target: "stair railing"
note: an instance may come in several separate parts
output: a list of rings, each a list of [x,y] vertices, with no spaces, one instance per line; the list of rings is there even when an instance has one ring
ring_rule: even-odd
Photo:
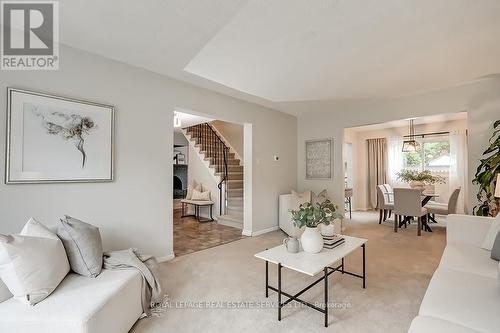
[[[221,179],[218,185],[220,205],[219,206],[219,212],[221,216],[226,209],[226,192],[228,177],[228,163],[227,163],[229,148],[209,123],[203,123],[185,128],[184,128],[189,134],[190,132],[192,138],[196,139],[196,143],[201,145],[201,150],[205,151],[206,156],[212,159],[216,172],[221,174]]]

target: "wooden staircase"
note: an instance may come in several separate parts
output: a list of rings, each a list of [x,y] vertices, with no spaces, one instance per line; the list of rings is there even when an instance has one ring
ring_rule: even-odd
[[[230,149],[225,139],[208,123],[205,123],[185,128],[184,133],[187,139],[192,142],[199,152],[203,159],[208,162],[210,170],[219,180],[219,194],[220,210],[217,218],[218,223],[243,229],[243,179],[244,171],[240,161]]]

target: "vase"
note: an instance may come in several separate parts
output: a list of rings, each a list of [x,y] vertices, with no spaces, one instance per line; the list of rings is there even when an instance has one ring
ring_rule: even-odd
[[[323,238],[318,228],[316,227],[311,228],[307,226],[300,239],[302,248],[305,252],[312,253],[317,253],[321,251],[323,247]]]
[[[412,189],[418,189],[422,191],[425,189],[425,183],[420,181],[411,181],[409,184]]]
[[[320,225],[321,229],[321,235],[324,236],[333,236],[335,233],[335,226],[334,222],[332,222],[328,225],[322,224]]]

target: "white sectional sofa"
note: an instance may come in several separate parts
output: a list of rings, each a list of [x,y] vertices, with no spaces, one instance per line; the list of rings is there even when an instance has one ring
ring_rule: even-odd
[[[499,280],[500,266],[498,262],[490,258],[490,252],[480,247],[492,223],[492,218],[461,215],[449,215],[447,221],[447,244],[440,263],[431,280],[420,307],[418,316],[412,321],[409,333],[447,333],[500,332],[500,284]]]
[[[127,333],[142,314],[141,298],[142,280],[140,273],[136,270],[110,270],[104,269],[97,278],[89,278],[72,273],[68,274],[52,294],[41,302],[33,306],[29,306],[9,297],[9,294],[4,285],[0,285],[0,332],[5,333]]]

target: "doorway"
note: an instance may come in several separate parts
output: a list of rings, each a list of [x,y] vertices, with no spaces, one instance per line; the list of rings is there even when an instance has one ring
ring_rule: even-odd
[[[174,115],[173,180],[173,244],[175,257],[217,246],[244,238],[243,231],[245,226],[246,181],[248,177],[245,166],[246,149],[245,136],[245,125],[222,120],[183,110],[175,110]]]
[[[451,194],[460,187],[460,194],[456,213],[468,213],[467,200],[468,195],[467,176],[467,112],[461,112],[453,113],[421,117],[355,127],[344,129],[343,155],[346,178],[346,187],[352,187],[352,201],[353,219],[374,222],[379,222],[379,210],[376,215],[372,212],[379,209],[377,191],[377,186],[386,184],[385,188],[410,187],[410,183],[401,178],[401,171],[420,173],[424,171],[439,179],[439,182],[426,184],[426,189],[435,194],[432,200],[440,204],[448,204]],[[383,212],[381,216],[382,224],[391,227],[390,212]],[[404,143],[412,140],[416,143],[413,150],[404,149]],[[414,125],[412,130],[415,137],[410,138],[410,123]],[[381,154],[376,154],[375,147],[379,150]]]

